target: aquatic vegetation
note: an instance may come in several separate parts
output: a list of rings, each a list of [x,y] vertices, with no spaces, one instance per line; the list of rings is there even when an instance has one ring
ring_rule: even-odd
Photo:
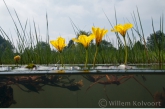
[[[25,68],[32,69],[38,67],[34,64],[27,64],[29,65],[25,66]]]
[[[104,89],[107,99],[110,100],[108,96],[109,93],[114,94],[106,91],[106,86],[109,85],[115,84],[116,85],[120,85],[132,78],[137,82],[150,93],[153,98],[154,102],[160,102],[161,105],[155,105],[158,106],[164,107],[165,100],[164,98],[164,94],[165,90],[163,87],[163,92],[156,92],[153,96],[152,94],[147,88],[147,87],[142,84],[134,75],[124,75],[106,74],[99,75],[95,74],[81,75],[88,80],[86,81],[81,78],[82,79],[77,79],[77,77],[72,75],[66,75],[60,74],[56,75],[52,74],[53,75],[38,75],[14,76],[7,76],[5,77],[1,76],[0,79],[0,83],[2,87],[4,88],[0,87],[1,97],[5,98],[6,96],[12,97],[12,99],[9,100],[10,102],[7,101],[3,102],[4,100],[5,99],[1,99],[1,103],[2,105],[0,107],[7,105],[3,103],[7,102],[8,102],[7,106],[12,105],[10,104],[16,103],[13,99],[13,91],[11,93],[11,87],[9,86],[15,86],[19,87],[15,89],[17,89],[17,92],[19,88],[21,91],[29,93],[34,92],[37,94],[44,94],[39,92],[44,91],[48,88],[44,88],[44,86],[49,86],[57,88],[62,88],[59,90],[65,90],[65,89],[69,91],[80,91],[78,90],[85,91],[81,88],[83,88],[83,86],[90,85],[87,83],[94,82],[85,90],[87,91],[91,88],[96,84],[102,84],[104,87]],[[129,86],[128,88],[125,84],[124,88],[125,87],[131,90]],[[119,90],[120,94],[121,93],[123,92]],[[136,87],[137,86],[133,84],[133,86],[134,86]],[[81,92],[84,93],[86,96],[85,92]],[[5,90],[5,94],[3,94],[4,92]]]
[[[98,83],[99,84],[107,85],[114,84],[118,85],[122,84],[132,78],[137,82],[148,91],[152,98],[153,98],[153,95],[147,87],[143,85],[140,81],[135,78],[134,75],[123,75],[118,77],[118,76],[114,74],[115,75],[112,74],[108,75],[110,74],[106,74],[103,76],[96,76],[96,77],[93,75],[92,74],[89,78],[89,76],[86,78],[90,80],[94,82],[85,90],[87,91],[88,90],[94,85]],[[107,78],[105,79],[107,80],[99,80],[103,78],[103,77]]]
[[[95,27],[92,27],[92,31],[95,36],[96,45],[96,49],[94,57],[93,65],[93,69],[95,66],[96,58],[98,51],[98,47],[100,44],[102,40],[102,39],[108,31],[108,30]]]
[[[87,68],[88,56],[88,49],[90,42],[96,37],[92,34],[88,36],[84,35],[81,35],[77,38],[79,39],[73,38],[72,40],[76,42],[81,43],[84,47],[86,51],[86,55],[85,68]]]
[[[147,46],[146,38],[143,31],[142,24],[139,13],[137,8],[137,12],[138,18],[134,12],[132,16],[133,20],[133,23],[117,24],[116,10],[115,12],[116,26],[113,27],[113,23],[108,19],[112,27],[111,31],[116,33],[118,38],[112,41],[110,36],[104,38],[107,43],[101,43],[104,36],[107,34],[108,30],[97,27],[92,27],[92,32],[95,36],[95,43],[92,42],[88,47],[88,50],[90,50],[89,56],[94,59],[88,58],[88,63],[93,63],[93,69],[96,64],[119,64],[124,61],[124,64],[131,63],[129,64],[140,63],[159,63],[161,67],[164,60],[165,62],[165,57],[163,48],[158,46],[163,45],[164,41],[164,34],[160,35],[162,38],[162,44],[154,44],[156,49],[154,50],[149,50]],[[9,40],[16,52],[10,51],[12,50],[7,49],[2,53],[0,55],[1,58],[0,63],[3,64],[14,64],[13,57],[17,54],[21,54],[21,58],[20,63],[21,65],[31,63],[33,62],[37,64],[44,64],[48,65],[57,63],[59,60],[58,58],[60,54],[60,61],[63,67],[64,60],[66,64],[82,64],[84,61],[81,60],[86,56],[82,52],[82,48],[78,46],[74,46],[73,41],[74,40],[70,40],[68,46],[64,43],[65,41],[61,36],[55,40],[49,40],[48,20],[48,16],[46,12],[46,29],[47,27],[46,41],[42,40],[40,33],[36,27],[35,21],[33,22],[33,26],[29,25],[31,24],[30,20],[26,20],[25,25],[21,24],[18,14],[17,14],[15,10],[16,20],[11,13],[9,9],[6,4],[6,7],[13,21],[17,35],[16,37],[17,43],[15,44],[7,33],[0,27],[1,36],[4,38]],[[80,29],[75,26],[72,20],[72,27],[74,26],[75,37],[81,32],[86,34],[91,34],[91,32],[84,32]],[[164,25],[163,20],[163,14],[160,18],[160,30],[162,34],[164,30],[163,25]],[[50,43],[58,50],[56,51],[50,49]],[[124,39],[124,44],[121,40],[117,33],[121,34]],[[129,38],[129,34],[127,32],[130,28],[133,36]],[[153,23],[153,18],[152,21],[153,32],[155,33],[155,29]],[[126,45],[126,35],[128,36],[128,41]],[[155,39],[154,43],[157,43],[157,39]],[[67,54],[62,57],[61,54]],[[31,28],[29,32],[27,28]],[[21,33],[30,33],[28,34],[23,34]],[[125,61],[123,57],[125,54]],[[133,26],[134,25],[134,29],[131,29]],[[24,29],[21,27],[27,27]],[[77,28],[78,32],[75,32]],[[135,40],[139,38],[141,40]],[[100,55],[98,55],[97,57],[98,51]],[[124,55],[124,51],[125,49],[125,53]],[[34,28],[34,30],[31,29]],[[59,53],[56,52],[61,52]],[[103,44],[103,48],[102,45]]]
[[[127,46],[125,37],[127,30],[133,27],[133,24],[127,23],[123,25],[121,24],[119,24],[113,27],[115,28],[111,29],[111,32],[118,32],[123,36],[125,47],[125,61],[124,63],[126,66],[127,62],[127,54],[128,50],[127,52]]]
[[[104,75],[83,75],[83,77],[87,79],[87,80],[91,82],[95,82],[99,80],[104,77],[106,76]]]
[[[112,43],[111,38],[112,37],[105,37],[105,42],[101,41],[108,32],[108,30],[99,28],[100,27],[92,27],[92,34],[94,34],[96,43],[91,42],[88,46],[88,44],[84,45],[84,46],[88,48],[90,58],[86,57],[86,62],[84,63],[93,63],[93,69],[95,65],[96,64],[119,64],[123,62],[124,60],[124,64],[131,63],[129,64],[136,63],[146,63],[149,58],[150,63],[163,63],[164,61],[164,57],[165,57],[163,49],[158,51],[162,51],[159,54],[159,59],[158,59],[156,51],[147,50],[148,55],[146,55],[145,52],[141,52],[146,49],[146,45],[143,44],[141,40],[142,40],[142,36],[140,32],[138,32],[137,26],[137,22],[134,22],[135,28],[131,29],[132,33],[132,37],[129,37],[129,33],[128,35],[127,32],[128,30],[133,27],[133,24],[126,24],[122,25],[120,24],[115,26],[112,30],[113,32],[121,34],[124,39],[125,40],[126,40],[126,35],[128,36],[128,42],[126,45],[126,41],[124,43],[125,46],[123,46],[123,42],[117,37],[116,41],[118,45],[117,46],[118,48],[114,47],[114,43]],[[81,64],[85,62],[81,60],[87,55],[87,52],[85,56],[80,46],[75,46],[72,39],[68,45],[65,44],[65,39],[60,36],[60,39],[58,36],[57,40],[53,40],[49,41],[49,37],[47,37],[47,42],[41,43],[43,42],[40,37],[37,33],[36,28],[34,22],[34,29],[36,32],[36,37],[30,36],[31,37],[25,35],[18,37],[19,42],[18,47],[13,47],[16,48],[17,54],[21,54],[21,57],[20,64],[26,64],[34,62],[34,63],[39,64],[54,64],[58,62],[60,57],[60,62],[63,66],[64,62],[66,64]],[[13,62],[13,56],[14,54],[7,52],[6,54],[2,55],[0,55],[2,60],[1,60],[3,64],[12,64]],[[140,41],[135,42],[136,36],[134,32],[136,32],[139,37],[140,37]],[[49,43],[50,44],[54,46],[57,51],[51,50]],[[1,29],[2,33],[5,34],[5,33],[6,32]],[[31,30],[29,34],[33,34]],[[24,46],[29,44],[26,43],[30,43],[29,46]],[[125,61],[123,57],[123,56],[125,55]],[[99,55],[97,57],[97,55],[99,51]],[[5,37],[10,37],[8,36],[2,36]],[[17,32],[21,33],[19,30]],[[78,33],[75,32],[77,36]],[[66,56],[61,56],[64,54]],[[162,30],[161,28],[161,32],[163,32]],[[125,49],[125,53],[124,55],[124,51]],[[10,38],[6,38],[9,39],[10,41]],[[160,47],[157,48],[161,49]],[[33,39],[35,40],[30,40]],[[12,56],[12,61],[11,59]]]
[[[18,55],[14,57],[14,60],[17,62],[22,58]]]
[[[18,67],[18,64],[21,58],[19,55],[16,55],[14,58],[15,62],[17,65]]]
[[[118,65],[123,61],[124,51],[125,49],[125,57],[124,64],[116,68],[128,70],[133,68],[132,67],[127,69],[125,66],[128,63],[132,64],[137,63],[145,63],[147,62],[163,64],[165,57],[163,47],[160,46],[164,44],[158,44],[158,39],[154,40],[156,48],[155,50],[147,50],[146,44],[143,31],[139,32],[136,18],[133,19],[134,21],[135,28],[133,28],[133,24],[129,23],[123,24],[119,24],[115,26],[111,29],[111,32],[119,33],[123,37],[124,41],[124,47],[120,38],[117,38],[116,41],[118,45],[118,48],[115,48],[113,44],[110,42],[110,37],[106,38],[104,42],[102,40],[104,36],[108,33],[108,30],[97,27],[92,27],[92,34],[88,36],[89,35],[81,35],[77,38],[73,38],[70,42],[70,46],[65,44],[65,39],[60,36],[55,40],[49,40],[48,27],[48,22],[47,15],[46,13],[47,25],[47,38],[45,43],[42,42],[41,38],[36,29],[35,22],[33,22],[34,26],[35,35],[33,37],[31,29],[28,36],[26,33],[28,33],[26,29],[30,22],[26,21],[25,29],[19,30],[17,24],[13,19],[18,37],[17,47],[12,47],[17,49],[15,53],[7,49],[6,48],[4,54],[0,54],[0,63],[5,63],[13,64],[13,55],[17,66],[20,61],[21,65],[26,64],[25,68],[31,69],[30,70],[37,67],[36,64],[48,64],[54,64],[59,62],[58,56],[60,56],[60,61],[63,68],[64,60],[65,60],[67,64],[82,64],[85,56],[83,50],[85,48],[86,52],[85,68],[92,68],[88,63],[93,63],[93,68],[95,68],[96,63],[103,64],[109,64]],[[70,91],[76,91],[81,90],[81,87],[85,85],[82,79],[76,80],[79,78],[70,78],[72,74],[66,76],[67,69],[61,70],[57,69],[53,69],[52,73],[56,73],[56,75],[46,75],[48,74],[33,76],[23,76],[15,77],[17,76],[9,77],[0,77],[0,84],[3,85],[3,89],[9,89],[9,92],[12,92],[11,87],[8,87],[8,85],[16,85],[20,89],[25,92],[33,92],[38,93],[44,89],[42,88],[46,85],[66,89]],[[126,75],[124,74],[120,75],[112,74],[108,74],[111,70],[109,66],[104,68],[109,72],[106,74],[96,75],[87,75],[84,73],[91,73],[90,70],[80,70],[85,74],[81,75],[90,82],[92,82],[86,90],[87,91],[92,88],[96,84],[101,84],[105,86],[114,84],[116,85],[120,85],[132,78],[134,80],[144,88],[146,89],[149,94],[153,97],[155,102],[160,101],[162,107],[165,107],[165,90],[163,87],[163,92],[157,92],[153,95],[148,88],[144,85],[133,75]],[[10,40],[9,36],[5,32],[0,26],[0,31],[5,38]],[[127,32],[130,28],[132,31],[133,40],[128,36]],[[73,44],[73,41],[80,43],[84,46],[84,48],[82,48]],[[160,30],[163,34],[163,20],[160,20]],[[140,39],[139,43],[134,42],[136,39],[136,35],[133,33],[136,32]],[[7,93],[2,92],[0,96],[6,99]],[[105,70],[101,71],[97,70],[93,73],[104,73]],[[79,66],[76,66],[73,70],[79,72]],[[57,51],[51,50],[50,45],[51,44]],[[144,81],[147,79],[141,74],[141,76]],[[128,45],[126,42],[126,34],[128,37]],[[154,36],[156,36],[154,28],[153,27]],[[162,40],[164,40],[164,36],[162,33],[161,37],[163,37]],[[34,69],[40,71],[40,70],[47,71],[42,69]],[[141,28],[142,29],[141,21],[139,21]],[[143,50],[146,50],[146,54],[143,53]],[[91,42],[95,38],[95,43]],[[21,58],[19,55],[15,56],[16,54],[21,54]],[[15,101],[10,101],[10,105]],[[18,22],[20,20],[17,15]],[[143,44],[141,40],[144,40],[144,44]],[[28,63],[33,63],[34,62],[35,64],[27,64]],[[71,69],[69,69],[70,73],[72,73]],[[13,97],[12,93],[9,97]],[[153,26],[153,20],[151,25]],[[25,33],[23,35],[19,33]],[[90,55],[88,52],[90,49]],[[21,28],[23,26],[20,24]],[[128,54],[130,55],[128,59]],[[70,67],[73,68],[74,65]],[[105,67],[103,65],[101,68]],[[1,104],[3,103],[1,100]],[[100,53],[100,55],[97,54]]]
[[[127,23],[123,25],[121,24],[119,24],[113,27],[115,28],[111,29],[111,32],[118,32],[124,37],[125,37],[127,30],[132,28],[133,26],[133,24]]]
[[[61,56],[61,62],[63,68],[62,54],[62,52],[63,50],[66,45],[65,43],[65,39],[60,36],[61,37],[59,37],[55,40],[51,40],[50,43],[57,49]]]
[[[66,46],[65,41],[65,39],[60,36],[61,37],[59,37],[55,40],[51,40],[50,43],[61,53],[65,46]]]
[[[165,88],[163,86],[163,92],[156,92],[154,95],[154,102],[160,102],[160,105],[157,105],[156,108],[159,108],[157,107],[161,108],[165,107]]]
[[[108,31],[109,30],[98,28],[100,27],[92,27],[92,31],[95,36],[96,45],[99,46],[100,42],[101,44],[102,39]]]
[[[108,75],[108,74],[100,77],[96,77],[99,79],[94,79],[93,75],[91,78],[93,78],[92,81],[93,79],[97,81],[93,81],[95,82],[89,86],[86,91],[90,89],[93,85],[97,84],[97,83],[106,85],[110,84],[114,84],[118,85],[123,83],[129,79],[133,77],[133,75],[128,75],[119,77],[119,78],[115,75]],[[101,78],[105,77],[106,77],[107,80],[106,81],[100,80]],[[124,80],[125,78],[127,79],[122,82],[123,78]]]
[[[75,85],[81,87],[85,84],[83,84],[83,80],[79,80],[81,81],[75,82]]]
[[[43,76],[38,75],[34,75],[32,76],[17,76],[5,77],[1,77],[0,84],[3,85],[1,84],[10,85],[15,85],[19,87],[22,91],[27,92],[34,92],[39,93],[39,91],[45,91],[41,88],[44,87],[46,85],[52,86],[56,87],[65,88],[71,91],[76,91],[81,89],[79,88],[83,86],[83,81],[82,79],[78,81],[75,81],[75,79],[70,79],[70,75],[49,75]],[[24,86],[25,88],[21,87]]]
[[[0,108],[7,108],[11,106],[12,104],[16,104],[16,101],[14,99],[13,88],[10,86],[5,85],[1,85],[0,88]]]
[[[72,40],[76,42],[80,43],[86,48],[84,49],[88,49],[90,42],[96,37],[92,34],[88,36],[84,35],[81,35],[77,38],[79,39],[73,38]]]

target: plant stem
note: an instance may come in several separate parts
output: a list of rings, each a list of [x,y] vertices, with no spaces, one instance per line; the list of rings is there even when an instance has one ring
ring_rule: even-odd
[[[98,51],[98,45],[96,45],[96,50],[94,58],[93,67],[94,69],[95,66],[96,58]]]
[[[125,50],[125,63],[124,63],[126,66],[127,62],[127,47],[125,37],[122,38],[124,38]]]
[[[87,68],[88,56],[88,49],[86,49],[86,59],[85,64],[85,68]]]
[[[61,60],[60,58],[61,62],[62,68],[63,66],[63,62],[62,57],[62,53],[60,51],[60,56]]]
[[[18,62],[16,62],[16,66],[18,67]]]

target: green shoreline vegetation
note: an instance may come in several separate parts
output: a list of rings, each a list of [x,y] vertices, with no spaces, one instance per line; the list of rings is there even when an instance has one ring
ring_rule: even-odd
[[[87,54],[85,49],[81,43],[75,43],[71,38],[69,42],[65,47],[62,52],[62,57],[60,55],[57,50],[51,49],[52,45],[50,44],[49,31],[48,15],[46,13],[46,27],[47,31],[46,36],[46,41],[42,41],[39,32],[37,30],[35,22],[33,22],[33,26],[29,25],[30,31],[27,31],[28,25],[30,23],[27,19],[25,25],[22,25],[16,11],[15,12],[17,19],[18,23],[14,20],[6,4],[5,4],[12,19],[15,26],[16,31],[17,35],[17,44],[15,45],[12,38],[2,29],[4,28],[0,26],[0,64],[16,64],[14,60],[14,56],[19,55],[21,58],[19,62],[20,65],[32,63],[37,64],[56,64],[62,58],[63,64],[84,64],[85,60],[88,61],[88,64],[93,64],[93,60],[97,48],[98,49],[97,57],[94,64],[121,64],[125,62],[125,48],[127,48],[127,64],[134,64],[143,63],[147,64],[154,63],[158,63],[160,70],[163,66],[163,63],[165,63],[165,35],[163,31],[163,24],[164,26],[163,18],[164,20],[163,14],[160,18],[160,27],[157,32],[154,27],[153,18],[151,21],[151,25],[153,29],[149,37],[144,36],[142,24],[139,13],[137,7],[137,18],[134,12],[132,16],[134,22],[127,22],[133,24],[133,28],[130,29],[126,34],[125,38],[127,42],[126,47],[121,35],[116,32],[113,33],[116,34],[116,40],[118,48],[115,48],[113,44],[110,40],[112,36],[105,35],[105,36],[97,47],[96,46],[95,41],[91,41],[88,47],[88,60],[85,59]],[[72,38],[77,38],[81,35],[91,36],[89,35],[93,33],[90,31],[85,31],[77,28],[71,19],[71,24],[75,34]],[[108,32],[114,27],[106,14],[105,15],[111,27],[107,28]],[[116,11],[115,12],[116,23],[117,22]],[[55,36],[53,40],[54,40],[59,36]],[[32,32],[32,27],[34,29]],[[141,40],[136,40],[138,38]]]

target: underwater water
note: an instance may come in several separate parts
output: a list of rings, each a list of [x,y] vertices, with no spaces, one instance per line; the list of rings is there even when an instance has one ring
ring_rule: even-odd
[[[71,108],[88,108],[111,107],[124,107],[122,108],[131,107],[165,107],[165,75],[163,74],[104,74],[93,74],[86,73],[82,74],[59,74],[27,75],[10,75],[0,76],[0,107],[21,108],[66,108],[64,107]]]

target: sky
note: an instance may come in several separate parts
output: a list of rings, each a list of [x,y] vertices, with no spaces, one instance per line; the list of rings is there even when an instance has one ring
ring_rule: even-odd
[[[33,20],[38,30],[38,34],[40,34],[42,39],[41,40],[45,41],[47,33],[46,20],[46,12],[48,16],[49,32],[50,40],[55,40],[59,35],[65,38],[67,44],[72,38],[76,37],[71,21],[72,20],[76,27],[81,30],[87,31],[91,31],[92,26],[103,28],[107,29],[108,31],[107,35],[104,38],[111,42],[115,47],[116,38],[115,34],[109,30],[113,29],[108,21],[108,18],[112,24],[115,25],[115,11],[116,9],[117,21],[118,24],[123,24],[129,22],[134,24],[132,17],[133,11],[138,21],[137,7],[139,12],[145,38],[150,35],[153,31],[152,30],[152,23],[151,18],[153,19],[154,25],[155,30],[159,30],[160,26],[160,18],[165,12],[165,0],[5,0],[6,3],[11,13],[11,14],[20,30],[21,31],[17,17],[14,11],[16,11],[21,23],[24,27],[28,20],[27,31],[28,34],[30,26],[33,30],[33,34],[35,34],[33,27]],[[0,0],[0,26],[13,40],[15,44],[18,39],[18,37],[16,33],[16,29],[12,20],[3,1],[4,0]],[[135,38],[139,39],[138,34]]]

